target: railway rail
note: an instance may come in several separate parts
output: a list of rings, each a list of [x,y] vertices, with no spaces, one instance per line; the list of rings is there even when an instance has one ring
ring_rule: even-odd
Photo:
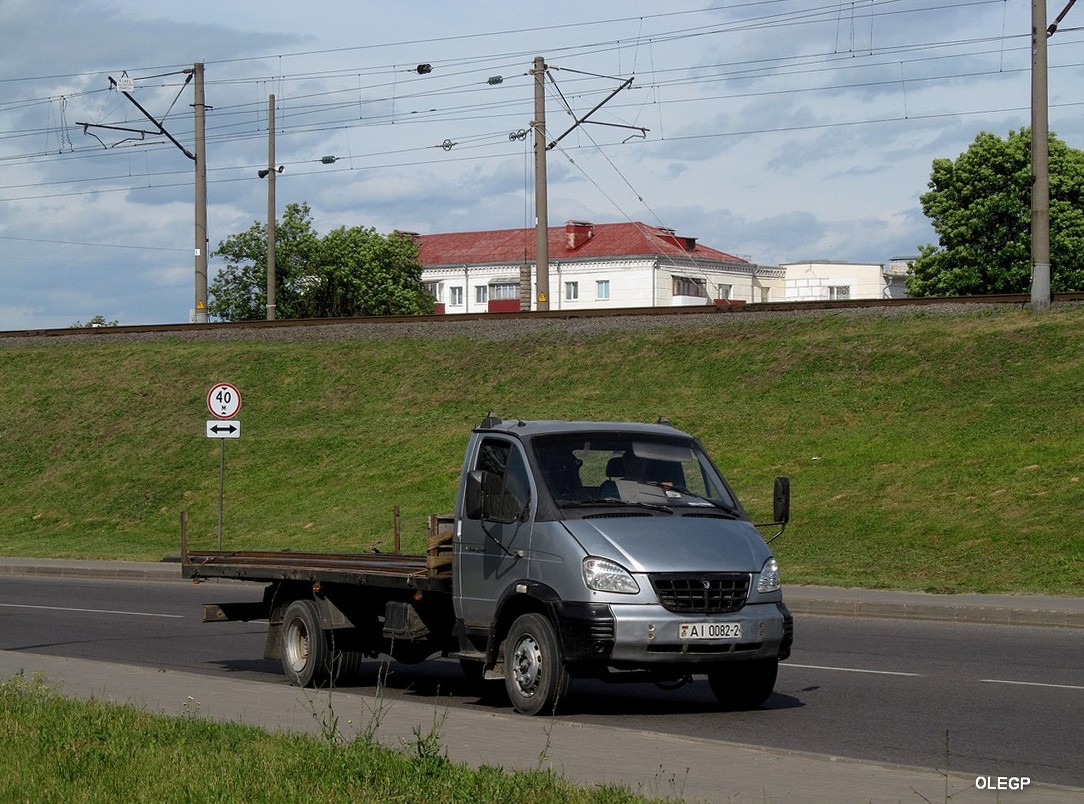
[[[560,310],[502,313],[477,313],[416,316],[378,316],[343,318],[298,319],[168,324],[121,325],[89,329],[81,327],[42,329],[0,330],[0,338],[49,338],[92,334],[108,336],[130,334],[262,329],[287,329],[300,327],[354,325],[389,326],[405,322],[446,323],[481,321],[608,318],[637,316],[672,317],[699,315],[816,311],[956,304],[989,304],[1026,305],[1031,301],[1029,293],[969,296],[901,298],[897,299],[865,299],[841,301],[795,301],[727,304],[681,307],[643,307],[608,309]],[[1053,302],[1071,302],[1084,301],[1084,291],[1052,294]]]

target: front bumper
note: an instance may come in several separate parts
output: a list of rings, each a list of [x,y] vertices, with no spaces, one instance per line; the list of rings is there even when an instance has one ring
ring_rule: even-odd
[[[736,659],[788,658],[793,640],[793,617],[783,602],[748,604],[737,612],[714,615],[672,613],[657,605],[558,604],[555,611],[565,657],[568,662],[601,661],[616,667],[638,668],[676,664],[685,665],[710,664]],[[683,624],[740,623],[743,637],[738,641],[708,639],[698,640],[679,639],[679,626]]]

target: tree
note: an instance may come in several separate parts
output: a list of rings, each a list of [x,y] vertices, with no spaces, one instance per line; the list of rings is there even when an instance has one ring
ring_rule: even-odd
[[[322,240],[321,264],[307,277],[308,285],[305,295],[307,317],[327,317],[381,315],[416,315],[433,313],[433,300],[420,283],[421,273],[417,245],[409,236],[397,233],[384,237],[371,228],[354,227],[348,228],[339,227]]]
[[[432,299],[420,283],[421,270],[416,243],[408,236],[395,233],[386,237],[373,230],[359,227],[337,229],[321,239],[313,229],[308,204],[289,204],[276,233],[276,318],[284,318],[427,314],[433,311]],[[211,286],[209,312],[225,320],[253,320],[266,318],[266,226],[256,222],[248,231],[225,239],[214,253],[227,258],[227,266],[219,272]]]
[[[96,315],[85,323],[77,321],[71,325],[71,328],[89,328],[112,327],[118,326],[118,320],[107,321],[101,314]]]
[[[919,198],[938,235],[939,245],[922,245],[906,284],[910,295],[963,295],[1025,292],[1030,288],[1031,260],[1031,138],[1029,129],[1020,129],[1004,139],[983,131],[957,160],[934,159],[928,191]],[[1074,150],[1051,134],[1049,142],[1051,290],[1067,291],[1084,289],[1084,151]]]
[[[227,264],[216,276],[209,290],[208,314],[229,321],[266,319],[267,287],[267,225],[255,222],[246,232],[230,236],[220,243],[213,255],[225,257]],[[299,318],[300,299],[305,287],[303,279],[308,274],[320,251],[320,239],[313,228],[309,205],[287,204],[282,222],[276,222],[275,279],[276,318]]]

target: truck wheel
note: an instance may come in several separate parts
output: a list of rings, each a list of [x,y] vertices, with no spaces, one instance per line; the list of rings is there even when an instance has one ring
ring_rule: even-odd
[[[292,602],[287,608],[281,628],[281,659],[286,676],[292,684],[303,687],[324,685],[331,677],[330,652],[326,636],[320,625],[318,611],[314,601],[303,599]]]
[[[726,710],[741,710],[757,708],[766,701],[774,689],[778,668],[778,660],[773,658],[747,661],[736,661],[708,671],[708,679],[712,692]]]
[[[507,693],[515,710],[521,714],[534,715],[544,711],[552,712],[568,690],[570,678],[564,664],[554,627],[546,617],[533,613],[520,616],[512,625],[505,643],[505,684]]]

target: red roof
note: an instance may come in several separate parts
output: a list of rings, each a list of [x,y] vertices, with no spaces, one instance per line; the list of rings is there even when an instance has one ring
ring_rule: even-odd
[[[748,262],[733,255],[700,245],[694,238],[675,234],[673,230],[654,227],[639,222],[599,224],[571,221],[560,227],[550,227],[548,231],[550,260],[644,256],[692,257],[698,259],[743,264]],[[416,235],[421,265],[427,267],[450,265],[512,264],[535,261],[535,230],[531,228],[424,235]]]

